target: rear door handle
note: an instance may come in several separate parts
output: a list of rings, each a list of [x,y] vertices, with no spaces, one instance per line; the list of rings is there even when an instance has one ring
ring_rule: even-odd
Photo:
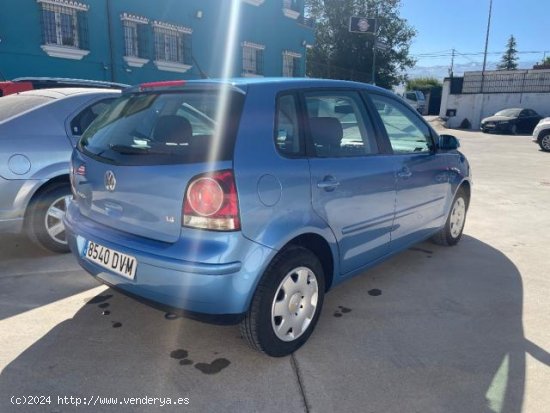
[[[335,178],[331,176],[327,176],[323,179],[324,180],[317,183],[317,187],[326,191],[331,191],[337,188],[340,184],[340,182],[335,179]]]
[[[407,179],[411,177],[412,175],[412,173],[408,167],[403,167],[398,173],[397,171],[397,176],[398,178]]]

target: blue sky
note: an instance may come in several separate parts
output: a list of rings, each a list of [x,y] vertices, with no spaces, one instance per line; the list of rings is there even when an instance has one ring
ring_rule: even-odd
[[[462,53],[483,52],[489,6],[489,0],[402,0],[401,16],[417,29],[418,33],[411,47],[411,54],[416,55],[443,51],[455,48]],[[546,56],[550,56],[550,0],[493,0],[493,7],[489,47],[489,52],[501,52],[505,50],[508,38],[512,33],[516,38],[518,51],[547,51]],[[450,65],[450,57],[429,58],[418,56],[417,66]],[[456,63],[467,63],[471,61],[483,62],[483,55],[477,56],[457,56]],[[521,62],[542,60],[543,54],[519,54],[521,67]],[[488,55],[488,61],[499,61],[501,55]]]

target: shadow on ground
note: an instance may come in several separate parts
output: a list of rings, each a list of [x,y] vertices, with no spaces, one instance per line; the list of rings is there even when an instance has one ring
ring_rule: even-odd
[[[97,282],[90,278],[86,277],[71,254],[55,254],[47,251],[35,245],[22,235],[4,235],[0,239],[0,320],[43,306],[97,286]]]
[[[319,326],[307,345],[297,352],[294,358],[272,359],[248,350],[239,336],[238,328],[213,326],[183,319],[166,319],[165,314],[110,290],[88,300],[73,318],[58,325],[24,352],[3,370],[0,376],[0,398],[3,407],[11,394],[36,394],[117,397],[190,397],[188,411],[305,411],[305,402],[310,411],[325,412],[353,411],[370,412],[521,412],[524,392],[526,351],[537,355],[537,359],[548,362],[548,353],[524,339],[522,324],[522,278],[514,264],[501,252],[473,238],[466,237],[457,248],[441,248],[424,242],[327,294]],[[117,411],[175,411],[170,408],[134,407],[117,406]],[[81,411],[76,407],[60,406],[57,411]],[[93,411],[113,411],[111,407],[96,406]],[[42,411],[55,411],[53,405]]]

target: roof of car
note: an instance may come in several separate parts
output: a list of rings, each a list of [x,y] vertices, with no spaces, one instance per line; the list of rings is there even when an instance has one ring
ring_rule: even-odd
[[[388,90],[379,87],[364,83],[343,80],[304,78],[265,77],[264,77],[245,77],[241,78],[219,79],[205,79],[158,82],[153,82],[137,85],[124,91],[126,93],[130,93],[147,89],[184,89],[191,86],[198,87],[202,86],[209,87],[214,87],[224,84],[229,84],[244,91],[250,86],[265,86],[274,85],[301,88],[328,87],[332,87],[336,88],[341,87],[360,88],[370,90],[389,92]]]
[[[26,96],[30,95],[33,96],[41,96],[48,97],[54,99],[58,99],[73,95],[82,94],[120,94],[120,90],[97,88],[52,88],[50,89],[37,89],[24,92],[20,92],[19,95]]]

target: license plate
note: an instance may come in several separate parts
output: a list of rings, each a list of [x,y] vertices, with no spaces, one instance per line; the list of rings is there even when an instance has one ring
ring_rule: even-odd
[[[119,275],[132,280],[134,279],[137,267],[137,262],[136,258],[119,252],[103,246],[89,240],[85,252],[85,258]]]

